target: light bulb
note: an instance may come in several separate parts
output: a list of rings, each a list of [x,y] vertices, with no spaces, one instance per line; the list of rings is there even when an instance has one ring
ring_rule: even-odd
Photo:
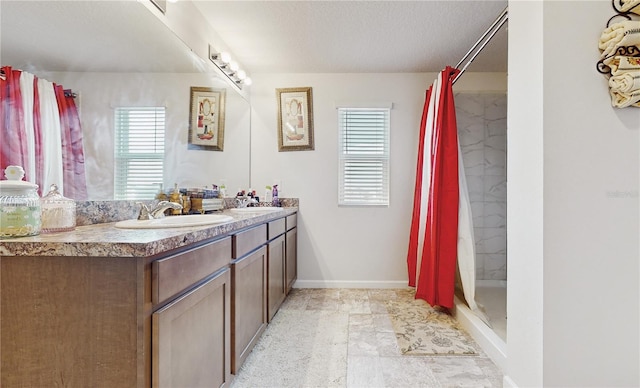
[[[234,61],[229,64],[231,70],[235,72],[236,71],[239,69],[239,66],[237,62]]]
[[[251,78],[248,77],[244,79],[243,82],[244,84],[248,86],[252,84],[252,82]]]
[[[242,70],[238,70],[237,74],[237,78],[241,80],[244,80],[246,77],[246,72]]]
[[[222,52],[220,55],[220,59],[223,63],[228,64],[230,61],[231,63],[231,58],[230,54],[226,52]]]

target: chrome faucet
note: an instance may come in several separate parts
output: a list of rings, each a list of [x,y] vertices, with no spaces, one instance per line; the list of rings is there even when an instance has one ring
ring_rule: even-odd
[[[251,197],[245,197],[247,196],[243,197],[236,197],[235,200],[237,209],[238,208],[244,208],[248,206],[250,204],[257,204],[258,202],[255,198]]]
[[[179,210],[183,208],[180,204],[172,202],[166,201],[161,201],[150,209],[143,203],[138,202],[141,206],[140,212],[138,216],[138,220],[146,220],[162,218],[165,216],[164,213],[166,210],[170,208],[175,210]]]

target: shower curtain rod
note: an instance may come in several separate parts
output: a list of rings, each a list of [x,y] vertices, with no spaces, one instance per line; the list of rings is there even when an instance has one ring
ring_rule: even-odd
[[[491,40],[495,35],[508,20],[508,6],[507,6],[480,38],[476,42],[472,47],[458,63],[455,68],[461,70],[451,83],[454,84],[466,70],[468,66],[472,63],[477,56]],[[461,64],[471,55],[471,58],[466,63],[462,69],[460,69]]]
[[[78,96],[78,94],[69,89],[65,89],[67,90],[64,90],[64,95],[67,97],[77,98]],[[2,78],[4,80],[6,76],[4,69],[0,69],[0,78]]]

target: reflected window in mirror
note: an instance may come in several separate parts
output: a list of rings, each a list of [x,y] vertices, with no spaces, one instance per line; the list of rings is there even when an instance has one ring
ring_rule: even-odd
[[[114,155],[115,159],[114,178],[114,198],[118,200],[144,200],[153,199],[163,181],[163,171],[165,147],[165,107],[117,107],[115,111],[115,134]]]

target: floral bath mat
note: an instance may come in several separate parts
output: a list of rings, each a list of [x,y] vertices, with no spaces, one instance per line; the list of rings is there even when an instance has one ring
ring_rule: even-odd
[[[398,343],[401,352],[405,355],[478,355],[477,345],[453,317],[444,312],[436,310],[423,300],[416,300],[414,290],[408,290],[407,294],[394,300],[387,300],[386,306]]]

